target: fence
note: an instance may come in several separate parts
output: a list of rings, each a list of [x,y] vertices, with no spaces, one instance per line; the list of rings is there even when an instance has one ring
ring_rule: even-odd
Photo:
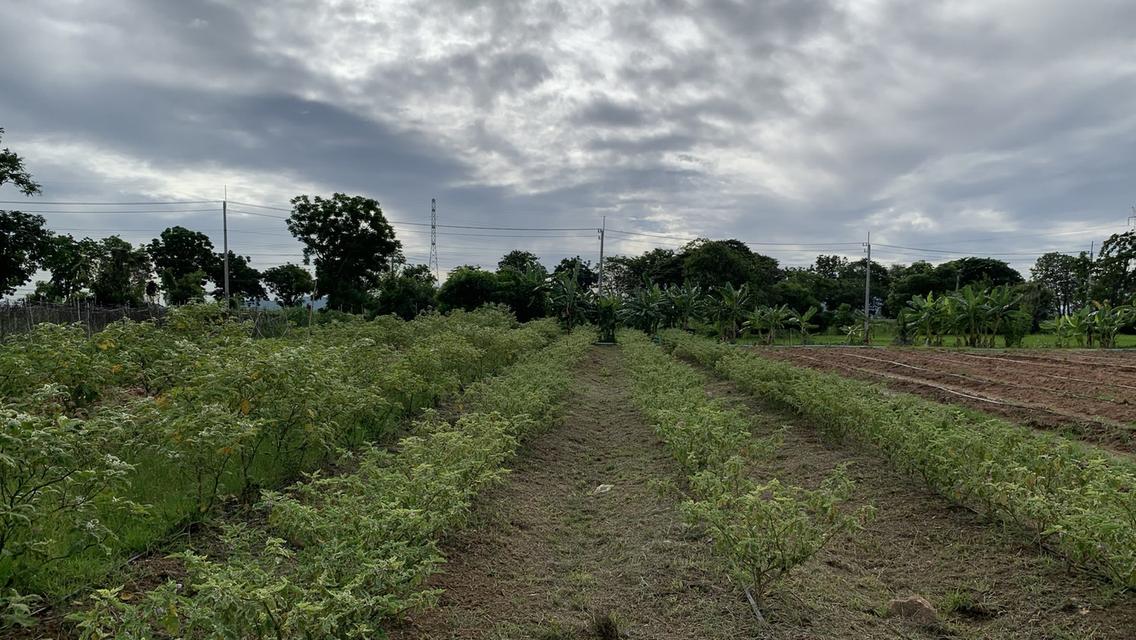
[[[102,307],[86,301],[77,301],[72,303],[60,304],[46,303],[0,302],[0,338],[15,333],[27,331],[41,323],[69,324],[78,323],[84,326],[90,334],[104,329],[110,323],[126,318],[138,321],[164,318],[167,312],[167,308],[157,305],[151,305],[139,307]]]

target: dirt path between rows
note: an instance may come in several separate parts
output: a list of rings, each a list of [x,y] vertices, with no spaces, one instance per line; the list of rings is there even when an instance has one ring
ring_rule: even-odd
[[[718,570],[705,541],[692,535],[677,512],[675,493],[662,485],[682,482],[682,472],[632,405],[627,372],[618,349],[596,346],[584,360],[560,425],[527,444],[508,483],[488,493],[478,504],[473,526],[446,543],[448,563],[431,585],[445,590],[437,608],[412,616],[394,638],[463,639],[584,639],[588,638],[717,639],[758,637],[758,630],[746,604]],[[619,629],[604,625],[609,615]],[[602,485],[612,485],[607,492],[595,492]]]
[[[884,459],[855,445],[825,442],[814,427],[770,408],[729,381],[717,380],[708,387],[709,394],[736,402],[753,412],[755,437],[779,432],[782,442],[773,459],[754,465],[754,476],[809,487],[817,486],[837,465],[846,464],[856,484],[854,505],[873,504],[878,512],[866,529],[823,550],[816,560],[795,572],[770,600],[772,631],[764,637],[771,640],[920,638],[1067,640],[1088,638],[1126,640],[1136,637],[1136,595],[1118,593],[1103,580],[1066,567],[1060,559],[1040,551],[1023,531],[993,523],[928,491],[918,480],[893,470]],[[919,594],[937,607],[940,623],[919,627],[885,616],[888,601]]]

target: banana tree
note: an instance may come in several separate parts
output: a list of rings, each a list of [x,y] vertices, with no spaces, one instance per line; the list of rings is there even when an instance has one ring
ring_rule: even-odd
[[[1114,348],[1116,335],[1122,328],[1131,322],[1131,316],[1136,313],[1136,309],[1127,305],[1122,305],[1114,307],[1108,302],[1100,302],[1094,301],[1091,316],[1091,327],[1099,338],[1099,344],[1101,348]]]
[[[735,341],[738,335],[739,324],[746,318],[746,309],[749,303],[750,297],[748,285],[744,284],[736,288],[730,283],[716,289],[712,303],[712,312],[718,327],[720,338],[729,342]]]
[[[819,309],[815,305],[810,307],[803,313],[791,310],[791,323],[795,328],[801,339],[801,345],[809,344],[812,330],[817,329],[819,325],[811,322],[812,318],[818,313]]]
[[[1019,308],[1022,299],[1021,295],[1016,293],[1009,287],[1003,285],[990,290],[986,295],[986,315],[989,328],[988,344],[991,348],[995,346],[996,338],[1008,322],[1020,320],[1023,313]],[[1005,336],[1008,348],[1010,338]]]
[[[950,297],[953,301],[957,311],[956,320],[956,328],[965,337],[966,345],[970,347],[979,347],[981,341],[989,309],[985,293],[972,285],[968,285]]]
[[[588,291],[579,287],[577,275],[574,271],[573,273],[563,273],[552,278],[550,289],[550,298],[553,310],[561,327],[570,332],[574,327],[587,321]]]
[[[705,310],[706,302],[702,288],[697,285],[686,284],[681,286],[673,285],[667,288],[666,296],[669,307],[669,315],[671,321],[685,331],[689,331],[691,320],[700,317]]]
[[[596,324],[599,334],[599,342],[613,344],[616,340],[616,330],[622,300],[617,296],[603,295],[597,296],[591,310],[592,321]]]
[[[657,334],[660,325],[664,318],[665,295],[656,283],[648,287],[637,290],[625,301],[620,311],[620,318],[626,325],[643,331],[651,335]]]

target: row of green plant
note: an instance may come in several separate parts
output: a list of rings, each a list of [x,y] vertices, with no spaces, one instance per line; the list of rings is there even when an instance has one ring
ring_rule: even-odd
[[[705,376],[671,357],[638,333],[625,333],[622,339],[633,382],[635,401],[689,476],[689,498],[681,507],[690,524],[704,529],[725,561],[730,577],[744,590],[760,620],[768,591],[775,582],[816,555],[832,538],[857,529],[872,512],[870,506],[854,511],[841,507],[850,497],[854,486],[841,466],[815,490],[780,483],[776,478],[761,483],[750,476],[750,465],[770,456],[778,445],[777,436],[754,438],[749,431],[751,423],[745,414],[722,400],[707,398]]]
[[[450,421],[433,412],[415,425],[412,433],[390,448],[370,448],[360,455],[356,471],[333,477],[314,476],[281,492],[267,492],[257,508],[263,515],[263,524],[226,525],[222,552],[213,558],[189,552],[178,555],[188,570],[188,579],[181,585],[173,581],[127,602],[117,587],[96,592],[89,607],[73,616],[81,638],[141,639],[162,636],[185,638],[384,638],[384,625],[409,610],[431,605],[440,593],[424,583],[444,560],[438,546],[440,536],[466,523],[473,497],[485,487],[501,479],[522,438],[552,423],[572,378],[571,370],[588,346],[590,336],[578,331],[523,359],[499,377],[472,385],[455,404],[464,412]]]
[[[1022,340],[1031,330],[1033,315],[1023,308],[1023,295],[1014,288],[1002,286],[984,289],[972,285],[954,292],[938,296],[933,293],[913,297],[899,315],[900,341],[918,340],[926,345],[943,346],[946,336],[955,336],[955,346],[994,347],[997,336],[1002,336],[1006,347],[1021,346]],[[1042,329],[1056,335],[1058,346],[1076,345],[1093,347],[1095,337],[1100,347],[1109,348],[1115,346],[1117,333],[1136,322],[1136,306],[1094,302],[1080,309],[1040,324]]]
[[[720,339],[732,342],[748,334],[761,343],[771,345],[781,340],[808,344],[820,326],[817,322],[819,309],[813,305],[801,312],[786,305],[756,304],[748,286],[723,285],[706,292],[694,285],[672,285],[664,289],[652,283],[624,296],[602,296],[576,290],[568,273],[554,284],[553,299],[565,326],[591,320],[599,326],[602,334],[611,335],[618,323],[653,335],[663,328],[679,328],[690,331],[710,324]],[[895,322],[895,341],[900,344],[921,343],[928,346],[943,346],[946,338],[954,335],[955,346],[994,347],[1000,335],[1006,347],[1019,346],[1031,330],[1033,319],[1019,290],[1006,286],[987,288],[968,286],[947,295],[913,296]],[[1059,346],[1073,344],[1093,346],[1095,338],[1100,347],[1115,347],[1117,333],[1136,322],[1136,306],[1094,302],[1084,309],[1043,324],[1042,328],[1056,333]],[[834,315],[836,326],[849,344],[865,342],[865,328],[873,334],[880,320],[872,319],[866,323],[863,312],[844,308]]]
[[[205,332],[197,320],[181,327],[176,316],[169,326],[124,322],[89,338],[59,326],[36,329],[53,355],[37,360],[32,335],[19,337],[19,348],[0,350],[5,370],[16,370],[17,392],[0,403],[4,429],[0,439],[0,584],[15,607],[27,592],[58,596],[97,580],[129,554],[145,549],[177,528],[207,518],[219,501],[232,497],[253,502],[262,489],[276,487],[372,441],[390,437],[402,420],[545,344],[559,332],[552,321],[537,321],[517,329],[510,315],[491,308],[483,312],[424,317],[409,323],[394,320],[325,327],[303,340],[252,340],[239,324],[222,319]],[[194,339],[178,336],[185,329]]]
[[[889,391],[870,384],[762,358],[754,353],[676,331],[667,331],[661,339],[677,355],[703,363],[764,400],[797,413],[836,440],[852,439],[876,448],[899,469],[921,478],[935,491],[953,501],[1034,533],[1038,543],[1068,559],[1071,563],[1091,569],[1123,588],[1136,587],[1136,465],[1085,445],[963,409]]]
[[[1094,301],[1092,304],[1042,323],[1042,328],[1056,337],[1056,345],[1060,347],[1066,346],[1093,347],[1095,342],[1100,348],[1113,348],[1117,346],[1117,337],[1120,331],[1136,322],[1136,304],[1115,306]]]

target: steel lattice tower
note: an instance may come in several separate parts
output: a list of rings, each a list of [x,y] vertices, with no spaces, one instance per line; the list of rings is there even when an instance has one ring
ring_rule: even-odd
[[[438,258],[436,242],[436,201],[433,197],[431,200],[431,225],[430,246],[429,267],[434,271],[435,279],[440,279]]]

